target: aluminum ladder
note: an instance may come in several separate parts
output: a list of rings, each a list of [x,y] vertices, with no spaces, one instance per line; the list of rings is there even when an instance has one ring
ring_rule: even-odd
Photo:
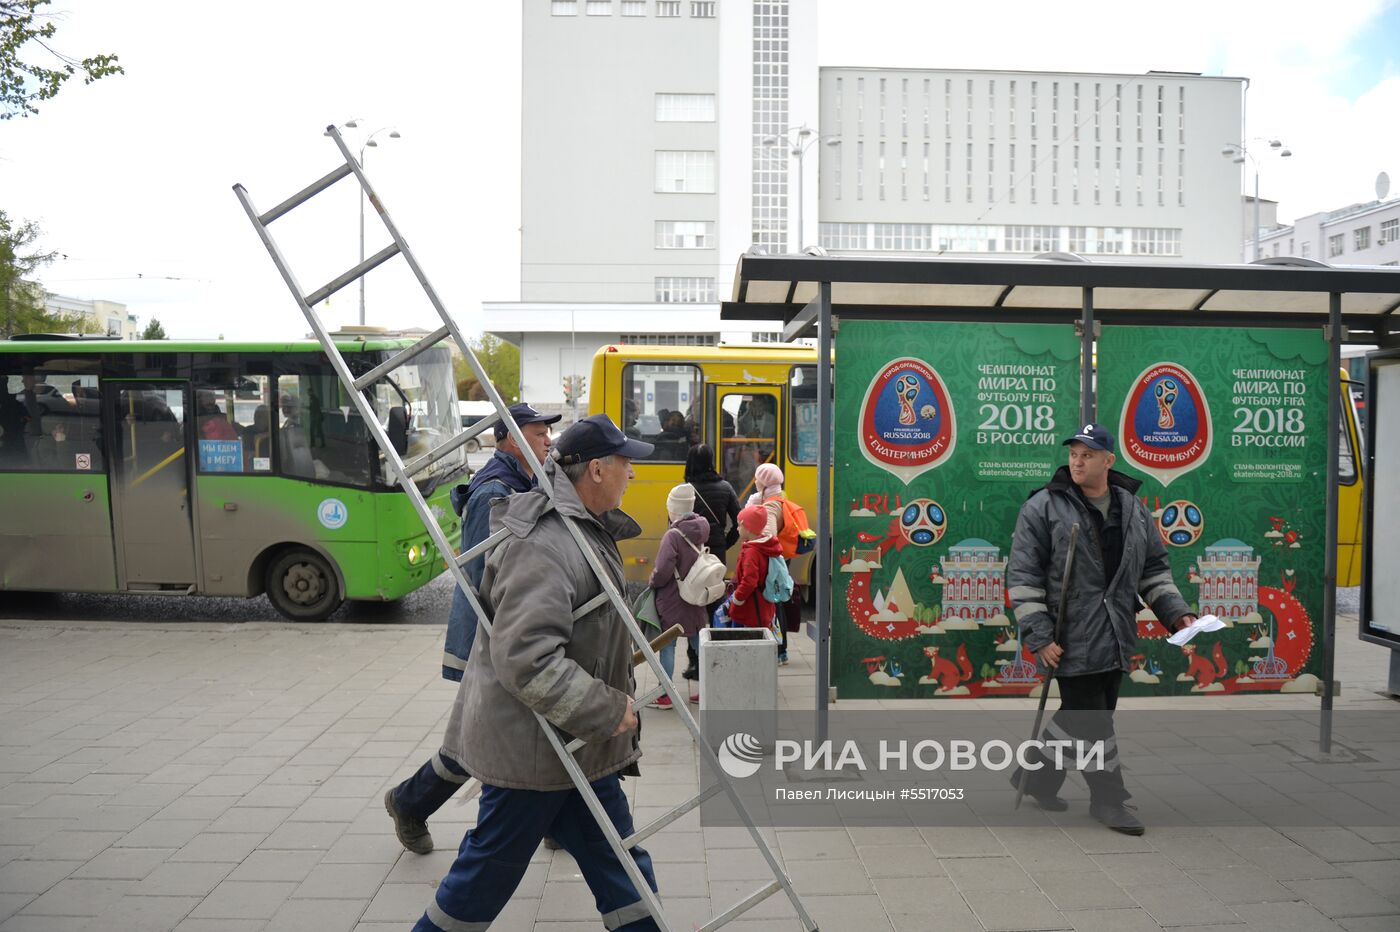
[[[545,473],[504,402],[434,289],[335,125],[326,129],[341,154],[342,164],[270,210],[259,212],[241,183],[232,188],[386,462],[388,471],[405,493],[441,555],[455,554],[456,549],[437,523],[413,477],[465,445],[470,438],[503,423],[538,477]],[[621,617],[638,652],[656,675],[659,685],[633,702],[638,712],[663,693],[669,697],[715,783],[625,838],[617,832],[572,754],[585,743],[577,738],[565,744],[558,730],[537,712],[535,717],[659,928],[671,932],[658,899],[627,850],[722,792],[727,795],[773,874],[773,880],[712,918],[698,932],[721,928],[779,891],[785,892],[806,932],[818,930],[707,741],[683,697],[661,667],[659,659],[606,570],[573,521],[564,522],[601,586],[601,594],[573,611],[576,620],[609,601]],[[385,376],[447,338],[454,341],[487,394],[495,413],[405,463],[397,452],[375,414],[367,391]],[[429,299],[442,326],[359,377],[354,375],[314,309],[316,305],[395,256],[402,256]],[[309,294],[301,287],[269,230],[269,225],[341,180],[353,175],[390,235],[392,243]],[[465,573],[466,563],[504,541],[511,533],[503,528],[445,564],[489,635],[490,618]],[[553,488],[540,487],[553,500]]]

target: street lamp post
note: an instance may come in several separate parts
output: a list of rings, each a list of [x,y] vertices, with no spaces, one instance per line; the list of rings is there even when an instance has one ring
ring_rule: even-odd
[[[1234,164],[1244,164],[1246,159],[1254,166],[1253,220],[1253,245],[1254,257],[1256,261],[1261,258],[1262,252],[1260,221],[1259,162],[1245,143],[1227,143],[1221,150],[1222,157],[1231,159]],[[1280,140],[1255,137],[1252,141],[1267,143],[1270,151],[1277,152],[1280,158],[1289,158],[1293,153]]]
[[[359,151],[359,164],[362,170],[365,165],[366,149],[379,147],[374,137],[389,129],[388,138],[395,139],[401,138],[399,130],[389,127],[381,127],[368,134]],[[365,257],[365,198],[363,186],[361,185],[359,199],[359,263],[363,264]],[[366,322],[366,276],[362,275],[359,280],[359,325],[364,326]],[[355,129],[359,127],[360,117],[346,121],[341,127]]]
[[[805,152],[819,140],[825,140],[829,146],[840,145],[840,138],[833,136],[822,136],[804,123],[798,126],[786,128],[780,135],[765,137],[761,143],[766,147],[774,147],[784,145],[789,154],[797,158],[798,166],[796,186],[796,236],[788,236],[790,253],[802,253],[804,229],[803,223],[805,164]],[[796,249],[791,249],[794,239],[796,243]]]

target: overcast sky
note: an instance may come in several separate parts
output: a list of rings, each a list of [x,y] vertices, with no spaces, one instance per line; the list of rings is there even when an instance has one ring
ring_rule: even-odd
[[[158,316],[171,336],[245,338],[299,336],[307,329],[231,192],[233,182],[243,183],[263,210],[335,166],[337,156],[322,127],[359,117],[365,130],[393,125],[402,135],[369,151],[369,174],[446,304],[471,331],[479,328],[481,301],[518,299],[520,8],[516,2],[422,2],[404,7],[350,0],[254,0],[215,6],[186,0],[54,0],[63,14],[56,45],[72,56],[114,51],[128,73],[84,87],[75,82],[36,116],[0,123],[0,205],[12,218],[37,220],[45,230],[43,245],[65,255],[42,275],[47,289],[66,295],[122,301],[145,322]],[[1377,173],[1400,176],[1400,0],[1248,3],[1195,0],[1144,6],[1115,2],[951,4],[912,0],[819,0],[819,64],[1142,73],[1153,69],[1248,77],[1248,135],[1281,138],[1295,153],[1289,161],[1263,160],[1261,195],[1279,201],[1282,220],[1373,198]],[[354,263],[358,248],[356,188],[344,181],[273,228],[308,291]],[[369,276],[370,322],[405,326],[431,323],[431,313],[398,261]],[[332,299],[331,323],[355,323],[359,297],[352,287]],[[371,253],[388,241],[380,234],[368,238]]]

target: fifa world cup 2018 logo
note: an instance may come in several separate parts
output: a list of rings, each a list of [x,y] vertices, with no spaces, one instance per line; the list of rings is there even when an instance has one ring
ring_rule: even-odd
[[[1175,380],[1167,378],[1161,381],[1156,385],[1154,392],[1159,410],[1157,425],[1160,429],[1171,429],[1176,425],[1172,409],[1177,398],[1179,389]]]
[[[919,383],[913,375],[903,375],[896,381],[895,388],[900,408],[900,412],[898,420],[901,425],[910,426],[917,424],[917,415],[914,403],[920,391]]]

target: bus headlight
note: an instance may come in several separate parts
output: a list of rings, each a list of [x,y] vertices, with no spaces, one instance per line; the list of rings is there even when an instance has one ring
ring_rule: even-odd
[[[419,545],[416,544],[409,547],[407,555],[410,564],[416,564],[418,563],[423,552]]]

